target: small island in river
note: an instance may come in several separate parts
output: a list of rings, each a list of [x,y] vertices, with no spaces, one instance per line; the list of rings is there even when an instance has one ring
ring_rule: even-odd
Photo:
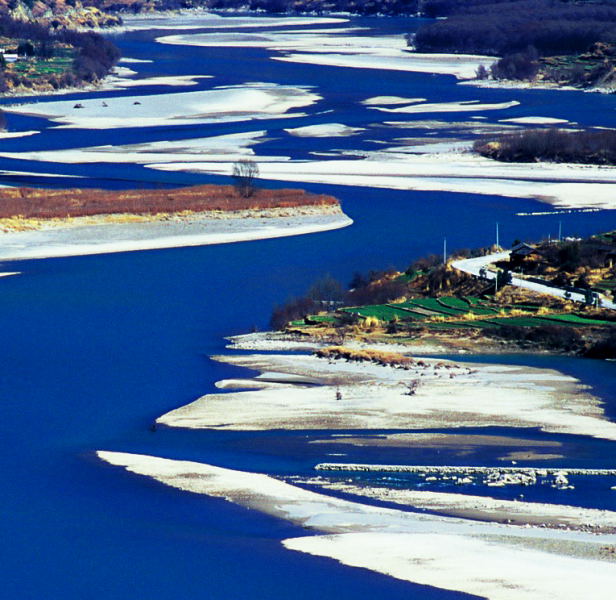
[[[332,352],[346,359],[376,361],[374,357],[350,356],[342,346],[346,344],[396,344],[414,351],[418,348],[431,348],[430,352],[528,352],[547,351],[602,358],[616,358],[616,305],[613,300],[616,289],[616,233],[612,232],[584,239],[550,240],[535,245],[517,241],[509,252],[498,248],[460,251],[446,261],[435,255],[414,261],[404,272],[396,270],[356,274],[347,292],[337,281],[327,277],[315,283],[302,298],[292,300],[274,309],[271,326],[299,340],[306,339],[335,346]],[[399,359],[392,359],[396,366],[402,365]],[[389,365],[389,358],[378,361]]]
[[[274,190],[256,189],[248,196],[241,195],[235,186],[201,185],[184,188],[112,191],[85,189],[55,190],[27,188],[7,188],[0,190],[0,249],[0,259],[5,260],[117,252],[222,243],[302,234],[339,228],[351,224],[351,220],[343,213],[337,200],[331,196],[311,194],[302,190],[282,189]]]

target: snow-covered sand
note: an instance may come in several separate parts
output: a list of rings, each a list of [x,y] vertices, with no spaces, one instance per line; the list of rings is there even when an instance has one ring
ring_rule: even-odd
[[[368,106],[383,105],[406,105],[410,104],[423,102],[427,102],[427,98],[409,98],[397,96],[374,96],[376,97],[371,97],[363,101],[362,103]]]
[[[117,69],[104,79],[104,82],[100,89],[124,89],[133,87],[154,86],[177,86],[177,87],[197,85],[199,79],[204,79],[211,78],[211,76],[205,75],[184,75],[147,77],[138,79],[134,79],[127,77],[137,74],[134,72],[127,74],[122,72],[118,73]]]
[[[605,418],[600,402],[586,391],[576,379],[551,370],[503,365],[475,365],[424,358],[406,370],[369,363],[351,363],[341,360],[328,360],[310,356],[293,356],[278,354],[253,354],[214,357],[223,362],[264,372],[284,373],[313,378],[329,385],[306,388],[292,386],[208,395],[159,417],[157,423],[175,427],[238,430],[301,429],[412,429],[502,426],[509,427],[536,427],[549,432],[578,434],[616,441],[616,425]],[[407,394],[406,382],[420,381],[420,387],[412,397]],[[342,398],[337,398],[334,386],[341,390]]]
[[[501,120],[501,122],[509,123],[537,125],[545,125],[566,124],[571,122],[567,121],[569,120],[549,117],[529,116],[525,117],[510,118]]]
[[[328,214],[307,208],[304,215],[298,210],[295,216],[277,216],[268,218],[252,217],[218,219],[196,215],[188,219],[134,223],[114,223],[91,225],[56,227],[40,230],[0,234],[0,260],[35,259],[54,257],[97,254],[227,243],[306,234],[332,230],[350,225],[352,221],[345,214],[334,212]]]
[[[13,132],[3,131],[0,132],[0,139],[11,139],[16,138],[27,137],[41,133],[37,130],[28,130],[26,131],[17,131]]]
[[[253,83],[240,86],[219,87],[211,90],[138,96],[118,96],[101,99],[84,98],[78,102],[65,100],[5,105],[4,110],[8,112],[48,118],[66,128],[98,129],[159,126],[164,125],[180,125],[226,121],[240,121],[252,119],[288,117],[291,109],[309,106],[319,100],[320,96],[303,87],[278,85],[265,83]]]
[[[225,469],[201,463],[106,451],[98,451],[99,458],[108,463],[179,489],[220,498],[287,520],[326,535],[310,535],[286,540],[282,543],[289,549],[333,558],[345,564],[369,569],[407,581],[479,595],[494,600],[578,600],[586,596],[589,589],[593,589],[593,600],[611,600],[616,579],[616,567],[600,550],[607,544],[616,542],[616,536],[509,526],[413,513],[352,502],[299,488],[266,475]]]
[[[324,342],[320,343],[311,339],[305,339],[280,332],[273,332],[258,332],[229,337],[229,349],[239,350],[264,351],[310,351],[328,344]],[[414,355],[421,354],[430,355],[443,353],[444,347],[435,344],[413,343],[412,350]],[[409,352],[409,345],[393,343],[381,343],[377,346],[379,350],[403,353]],[[358,349],[373,348],[375,344],[368,344],[349,340],[345,342],[345,346]],[[452,353],[448,347],[445,352]]]
[[[438,103],[424,103],[417,99],[408,105],[394,108],[383,106],[371,105],[370,108],[390,113],[401,113],[405,114],[455,112],[455,113],[468,112],[480,112],[496,110],[505,110],[519,105],[519,101],[510,101],[490,104],[477,101],[444,102]]]

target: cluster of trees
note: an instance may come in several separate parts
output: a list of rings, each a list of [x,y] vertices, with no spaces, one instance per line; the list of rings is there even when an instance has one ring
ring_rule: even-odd
[[[486,329],[482,332],[491,337],[515,342],[522,345],[531,346],[562,352],[579,354],[589,358],[604,359],[616,359],[616,331],[598,331],[594,333],[589,341],[587,334],[571,327],[552,325],[533,327],[505,326],[493,329]]]
[[[355,273],[347,289],[337,280],[327,274],[315,282],[302,297],[289,299],[285,304],[275,307],[271,317],[270,324],[273,329],[282,329],[291,321],[303,319],[307,316],[325,310],[331,310],[343,305],[352,306],[359,306],[392,302],[408,292],[408,283],[394,275],[394,271],[371,271],[366,274]],[[357,316],[348,314],[349,325],[357,321]]]
[[[526,327],[505,325],[498,328],[483,330],[483,333],[491,337],[512,341],[523,344],[538,346],[544,348],[568,352],[572,352],[577,353],[583,350],[583,336],[575,328],[557,325],[553,326],[551,325],[530,327]]]
[[[589,358],[602,359],[616,359],[616,332],[614,332],[604,338],[595,342],[585,351],[584,355]]]
[[[512,134],[505,134],[494,139],[477,141],[474,145],[474,150],[484,156],[497,160],[508,162],[526,162],[543,161],[611,165],[616,165],[616,131],[606,130],[569,131],[553,128],[547,129],[531,129]]]
[[[84,82],[94,82],[105,76],[120,58],[120,52],[112,42],[93,32],[81,32],[44,26],[40,24],[15,20],[6,15],[0,15],[0,36],[19,40],[17,51],[28,57],[50,58],[53,54],[53,48],[59,44],[71,46],[75,51],[72,71],[59,76],[53,74],[48,78],[51,86],[56,88],[74,85]],[[9,84],[16,85],[32,86],[32,82],[28,78],[5,70],[0,73],[0,91],[7,91]]]
[[[565,2],[560,0],[464,0],[429,0],[427,10],[434,16],[448,15],[448,18],[421,27],[413,37],[412,42],[419,52],[443,52],[476,53],[500,56],[523,52],[531,45],[542,56],[580,53],[585,51],[595,42],[610,42],[616,40],[616,5],[608,2],[584,3]]]
[[[307,316],[325,310],[332,310],[339,306],[360,306],[391,303],[409,295],[437,295],[447,293],[454,289],[462,294],[467,293],[475,293],[477,289],[476,279],[444,264],[442,256],[433,254],[414,261],[402,275],[394,267],[384,270],[371,270],[365,273],[356,272],[346,288],[338,281],[327,275],[316,281],[302,297],[289,299],[284,305],[276,306],[272,314],[270,324],[273,329],[283,329],[290,321],[301,320]],[[487,249],[480,248],[472,251],[467,249],[456,251],[455,256],[477,256],[487,253]],[[348,320],[347,324],[352,324],[357,321],[357,316],[344,313],[339,316]],[[403,326],[400,324],[391,324],[394,328]]]
[[[541,258],[534,267],[534,272],[539,275],[552,274],[552,283],[563,287],[572,286],[579,289],[592,289],[587,273],[589,270],[607,268],[611,262],[607,255],[616,253],[616,245],[611,246],[597,242],[591,238],[590,240],[570,241],[559,244],[547,244],[540,246]],[[616,277],[616,269],[612,268],[612,273]]]
[[[405,295],[408,291],[408,285],[406,281],[398,277],[398,273],[393,269],[383,271],[371,271],[366,274],[356,273],[350,283],[346,301],[351,305],[358,306],[370,304],[381,304],[391,302]]]
[[[325,275],[314,283],[302,297],[289,299],[284,304],[274,307],[270,320],[270,324],[271,328],[277,330],[282,329],[287,326],[289,322],[302,319],[311,314],[315,314],[323,310],[329,310],[344,302],[346,297],[346,293],[341,283],[329,275]]]

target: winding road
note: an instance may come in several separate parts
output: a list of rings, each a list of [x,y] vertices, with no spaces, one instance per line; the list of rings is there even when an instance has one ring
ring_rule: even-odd
[[[496,273],[488,270],[488,266],[496,262],[509,259],[509,251],[502,251],[504,252],[495,253],[484,256],[473,258],[457,260],[451,263],[453,267],[463,272],[479,277],[484,269],[484,277],[489,280],[495,279]],[[524,279],[516,276],[512,274],[510,284],[516,286],[538,292],[564,298],[568,290]],[[599,303],[600,307],[616,310],[616,303],[607,299],[604,295],[599,294]],[[570,292],[569,299],[574,301],[585,302],[586,298],[585,294],[577,292]]]

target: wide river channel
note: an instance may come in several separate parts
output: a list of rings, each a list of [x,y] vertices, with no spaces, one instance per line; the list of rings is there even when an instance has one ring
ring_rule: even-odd
[[[559,226],[568,235],[586,235],[616,227],[614,210],[560,210],[531,198],[439,191],[408,191],[329,182],[293,184],[337,196],[354,224],[348,228],[312,235],[224,245],[10,263],[3,266],[22,275],[0,279],[0,457],[3,481],[0,494],[2,598],[9,600],[260,599],[454,598],[464,595],[404,583],[385,576],[283,549],[279,540],[304,534],[296,527],[217,499],[181,492],[107,466],[93,455],[97,449],[142,453],[264,473],[309,474],[314,464],[336,452],[335,446],[307,445],[312,432],[233,433],[150,428],[156,417],[215,389],[214,382],[243,372],[207,359],[225,348],[225,336],[266,328],[273,305],[304,291],[312,281],[326,272],[347,282],[356,271],[407,265],[418,256],[441,250],[445,236],[451,249],[493,244],[497,221],[502,243],[557,235]],[[194,29],[182,29],[180,21],[156,24],[155,30],[142,20],[137,30],[112,34],[135,78],[190,76],[194,85],[147,85],[34,99],[40,104],[65,100],[78,104],[95,99],[112,107],[114,99],[127,98],[131,107],[161,94],[160,105],[184,108],[167,96],[257,83],[296,88],[319,97],[300,107],[243,117],[177,124],[140,121],[88,128],[85,119],[69,126],[30,114],[7,114],[9,131],[39,133],[2,140],[0,184],[124,188],[228,181],[228,176],[149,167],[122,155],[80,163],[64,151],[87,147],[122,146],[118,151],[163,151],[167,142],[187,143],[209,137],[262,132],[252,147],[257,157],[282,157],[307,163],[325,156],[342,158],[388,146],[467,139],[477,135],[472,123],[497,126],[503,118],[546,117],[587,126],[616,127],[616,96],[568,91],[487,89],[457,84],[455,76],[272,60],[281,53],[269,47],[206,46],[158,43],[160,36],[224,33],[226,39],[274,32],[337,29],[336,35],[399,37],[418,26],[415,19],[350,19],[336,23],[297,23],[290,19],[257,27],[248,17],[222,29],[219,22],[189,22]],[[560,369],[579,378],[604,400],[610,415],[616,414],[615,363],[542,356],[510,359]],[[363,101],[376,96],[420,98],[430,103],[477,102],[509,108],[472,112],[383,113]],[[553,435],[578,447],[581,466],[610,466],[614,443]],[[334,123],[357,129],[354,136],[294,135],[286,130]],[[616,492],[592,498],[581,496],[567,501],[616,510]],[[362,460],[412,463],[418,457],[376,453]],[[31,103],[33,98],[4,98],[2,104]],[[278,178],[262,185],[288,186]]]

